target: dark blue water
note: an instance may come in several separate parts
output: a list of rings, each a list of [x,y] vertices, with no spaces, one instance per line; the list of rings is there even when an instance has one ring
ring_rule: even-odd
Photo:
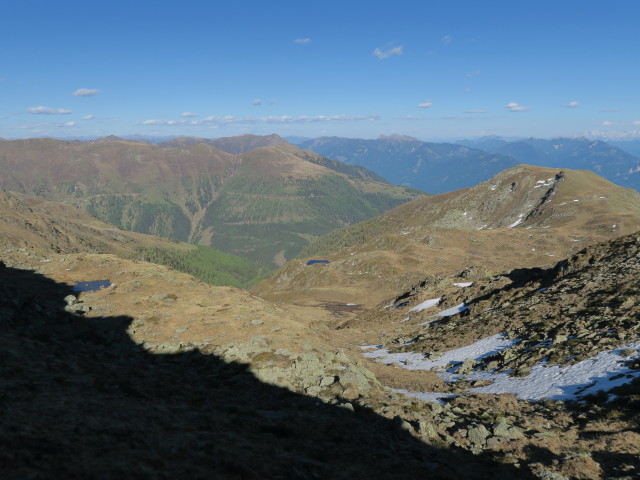
[[[73,288],[73,292],[86,292],[99,290],[102,288],[106,288],[111,286],[110,281],[106,280],[97,280],[93,281],[77,282]]]
[[[321,264],[327,264],[331,263],[327,260],[309,260],[306,264],[306,265]]]

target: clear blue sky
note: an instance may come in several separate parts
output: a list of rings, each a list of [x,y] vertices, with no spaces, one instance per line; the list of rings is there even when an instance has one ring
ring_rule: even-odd
[[[75,137],[129,134],[218,137],[246,133],[315,136],[328,135],[373,138],[380,134],[405,133],[428,141],[488,135],[553,137],[583,135],[608,138],[640,135],[640,3],[636,0],[603,1],[583,0],[530,1],[312,1],[106,1],[99,2],[22,0],[5,4],[0,19],[0,138],[19,138],[37,136]]]

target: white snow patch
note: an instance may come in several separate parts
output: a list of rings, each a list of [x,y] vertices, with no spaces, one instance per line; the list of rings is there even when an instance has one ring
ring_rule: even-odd
[[[359,347],[364,350],[373,349],[381,349],[382,347],[382,345],[365,345]]]
[[[402,320],[401,321],[400,323],[403,323],[409,321],[410,317],[407,317]]]
[[[497,184],[493,185],[490,189],[491,191],[495,191],[497,188]]]
[[[356,306],[359,304],[351,303],[347,303],[344,305],[349,306]]]
[[[603,390],[609,390],[615,387],[628,383],[634,378],[640,377],[640,371],[630,369],[623,364],[628,357],[623,357],[619,354],[625,349],[631,348],[636,349],[640,348],[640,342],[634,342],[614,350],[606,351],[576,364],[567,366],[547,366],[540,364],[533,367],[530,374],[525,377],[512,377],[504,373],[494,375],[494,384],[468,390],[474,393],[513,393],[520,399],[535,400],[545,399],[560,400],[567,400],[574,399]]]
[[[429,392],[411,392],[407,390],[401,389],[390,389],[393,391],[404,395],[410,397],[429,402],[442,404],[446,403],[439,399],[446,398],[453,398],[457,396],[456,394],[445,393]]]
[[[579,202],[581,200],[577,199],[572,200],[575,202]]]
[[[460,303],[460,304],[450,308],[437,313],[436,316],[445,317],[452,316],[456,314],[460,313],[468,309],[468,307],[464,303]]]
[[[452,350],[445,353],[441,356],[434,359],[427,359],[423,354],[415,352],[411,352],[389,353],[388,349],[378,349],[374,351],[364,353],[364,356],[377,359],[381,362],[388,364],[397,363],[410,370],[428,370],[441,369],[451,362],[462,362],[466,359],[480,360],[485,357],[496,353],[514,345],[519,340],[509,340],[503,334],[498,334],[478,341],[468,346]]]
[[[462,288],[473,286],[474,282],[462,282],[460,283],[453,283],[454,286]]]
[[[409,312],[414,311],[420,312],[420,311],[436,306],[440,303],[441,299],[441,296],[440,298],[430,299],[424,301],[418,305],[410,309]]]
[[[520,214],[518,219],[515,222],[508,226],[508,228],[512,228],[520,224],[523,220],[524,214]]]
[[[480,227],[476,228],[476,230],[483,230],[487,228],[489,226],[486,224]]]

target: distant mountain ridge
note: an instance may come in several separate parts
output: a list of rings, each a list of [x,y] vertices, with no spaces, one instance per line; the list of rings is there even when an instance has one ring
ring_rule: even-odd
[[[533,138],[511,141],[496,137],[483,137],[475,140],[460,140],[459,144],[488,151],[510,156],[519,162],[539,166],[558,168],[566,168],[592,171],[617,184],[630,188],[640,189],[640,158],[633,155],[609,143],[599,140],[591,140],[583,137],[577,138],[565,138],[543,139]]]
[[[332,137],[322,137],[300,143],[298,147],[311,150],[323,156],[351,164],[361,165],[375,172],[395,184],[411,186],[430,193],[441,193],[471,186],[488,179],[497,173],[520,163],[512,158],[501,154],[492,154],[481,150],[460,145],[444,143],[427,143],[409,136],[391,135],[372,140]]]
[[[237,136],[216,138],[212,139],[188,137],[177,137],[159,144],[161,147],[179,147],[203,143],[214,147],[227,153],[234,154],[239,154],[248,152],[257,148],[287,144],[286,140],[275,134],[262,136],[260,135],[247,134]]]

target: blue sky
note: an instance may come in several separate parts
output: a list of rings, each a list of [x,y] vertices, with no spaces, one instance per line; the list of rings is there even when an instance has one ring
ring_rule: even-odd
[[[583,135],[601,138],[640,137],[640,3],[635,0],[601,1],[398,1],[226,2],[204,1],[23,1],[7,3],[0,18],[0,138],[21,138],[37,136],[74,137],[140,134],[144,135],[220,137],[245,133],[315,136],[328,135],[369,138],[396,133],[431,141],[488,135],[550,137]]]

